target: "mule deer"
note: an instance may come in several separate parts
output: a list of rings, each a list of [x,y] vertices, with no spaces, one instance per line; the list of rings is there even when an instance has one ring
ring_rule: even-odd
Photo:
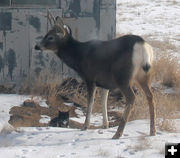
[[[92,107],[94,103],[94,99],[96,90],[96,86],[103,88],[102,95],[103,126],[108,129],[109,123],[108,125],[107,111],[107,103],[108,93],[110,89],[119,88],[126,98],[126,105],[123,116],[119,124],[119,126],[113,138],[115,139],[121,137],[126,123],[127,122],[135,100],[135,95],[132,89],[132,84],[136,82],[140,85],[146,96],[149,104],[150,118],[150,135],[155,135],[156,131],[155,126],[155,106],[153,100],[153,96],[150,85],[152,73],[153,53],[152,47],[143,40],[140,36],[132,35],[126,35],[119,38],[108,41],[102,41],[96,40],[85,42],[80,42],[74,39],[72,36],[71,30],[69,26],[64,24],[60,17],[56,17],[55,20],[51,14],[54,24],[52,28],[45,36],[40,43],[35,46],[35,50],[51,50],[63,61],[70,67],[75,70],[86,83],[88,92],[88,106],[85,123],[84,124],[84,129],[88,129],[90,122],[90,116],[92,111]]]

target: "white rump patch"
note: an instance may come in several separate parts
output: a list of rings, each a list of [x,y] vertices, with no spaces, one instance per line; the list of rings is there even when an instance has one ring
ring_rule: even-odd
[[[132,61],[134,68],[133,76],[135,77],[139,70],[141,70],[143,66],[145,66],[147,64],[151,66],[153,62],[153,50],[151,46],[147,43],[146,42],[144,43],[136,43],[134,46],[133,50],[133,54]]]

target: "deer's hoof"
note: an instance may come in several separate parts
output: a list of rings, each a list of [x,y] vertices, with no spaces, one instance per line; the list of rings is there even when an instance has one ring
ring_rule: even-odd
[[[109,124],[105,125],[104,124],[102,128],[105,129],[109,128]]]
[[[150,134],[150,136],[156,136],[156,131],[151,131]]]
[[[105,129],[109,128],[109,121],[105,121],[104,123],[103,121],[103,126],[101,127]]]
[[[121,135],[116,133],[112,138],[113,139],[118,139],[122,136]]]
[[[84,131],[88,129],[88,127],[86,126],[82,126],[84,127],[80,130]]]

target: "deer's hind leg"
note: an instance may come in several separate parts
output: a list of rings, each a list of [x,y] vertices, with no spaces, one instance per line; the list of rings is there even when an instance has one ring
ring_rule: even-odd
[[[117,130],[114,136],[113,135],[113,139],[117,139],[122,136],[125,126],[129,118],[131,111],[132,111],[135,99],[135,97],[134,93],[132,89],[129,85],[125,86],[121,86],[121,90],[124,95],[126,98],[126,105],[123,115],[122,119],[121,119]]]
[[[156,135],[156,112],[155,107],[156,109],[155,104],[153,98],[153,94],[152,92],[150,82],[151,84],[151,76],[150,74],[146,74],[143,78],[144,79],[138,80],[138,82],[145,94],[148,102],[150,115],[150,135],[152,136]]]

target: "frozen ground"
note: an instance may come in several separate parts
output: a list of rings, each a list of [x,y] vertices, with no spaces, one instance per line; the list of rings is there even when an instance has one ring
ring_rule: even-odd
[[[20,105],[25,99],[29,98],[28,96],[12,95],[0,95],[0,157],[11,158],[58,158],[62,157],[69,158],[86,158],[91,157],[100,158],[104,157],[115,158],[164,158],[164,146],[166,142],[174,142],[172,143],[180,142],[180,133],[169,133],[158,130],[157,136],[151,137],[148,136],[149,130],[149,120],[138,120],[130,122],[126,126],[124,134],[122,138],[118,140],[112,140],[111,138],[116,130],[116,128],[83,131],[76,129],[50,128],[51,127],[40,128],[36,127],[22,128],[14,130],[7,125],[7,122],[9,118],[9,109],[14,106]],[[155,40],[168,41],[180,49],[180,0],[124,0],[117,0],[117,34],[125,34],[129,33],[136,34]],[[80,122],[84,119],[83,114],[79,113],[79,118],[72,118]],[[93,118],[98,126],[100,123],[96,121],[101,117],[97,115]],[[43,101],[42,106],[48,107]],[[176,120],[177,124],[180,124],[180,120]],[[42,120],[47,116],[42,116]],[[180,53],[176,51],[175,53]]]
[[[122,138],[118,140],[112,140],[111,138],[116,131],[116,127],[107,129],[101,129],[82,131],[78,129],[59,128],[45,127],[25,127],[14,129],[9,125],[7,123],[9,116],[9,109],[14,105],[18,105],[22,104],[24,100],[28,98],[27,96],[13,95],[2,95],[1,93],[0,98],[0,157],[13,158],[58,158],[62,157],[67,158],[83,158],[87,157],[100,158],[106,157],[113,158],[119,157],[130,158],[143,158],[145,154],[147,158],[164,158],[164,147],[166,142],[174,142],[172,143],[180,142],[180,133],[173,133],[163,132],[158,129],[157,136],[151,137],[148,136],[149,130],[149,120],[138,120],[129,122],[126,127]],[[85,118],[81,112],[79,115],[79,123]],[[180,127],[180,120],[173,121]],[[102,118],[99,115],[99,121],[100,123]],[[95,116],[96,120],[98,120],[98,115]]]
[[[117,0],[117,33],[121,35],[122,34],[130,34],[128,33],[134,34],[141,35],[144,37],[146,37],[151,40],[156,40],[165,41],[165,44],[169,42],[174,45],[177,49],[172,52],[169,49],[169,52],[177,54],[179,54],[180,44],[180,0],[133,0]]]

